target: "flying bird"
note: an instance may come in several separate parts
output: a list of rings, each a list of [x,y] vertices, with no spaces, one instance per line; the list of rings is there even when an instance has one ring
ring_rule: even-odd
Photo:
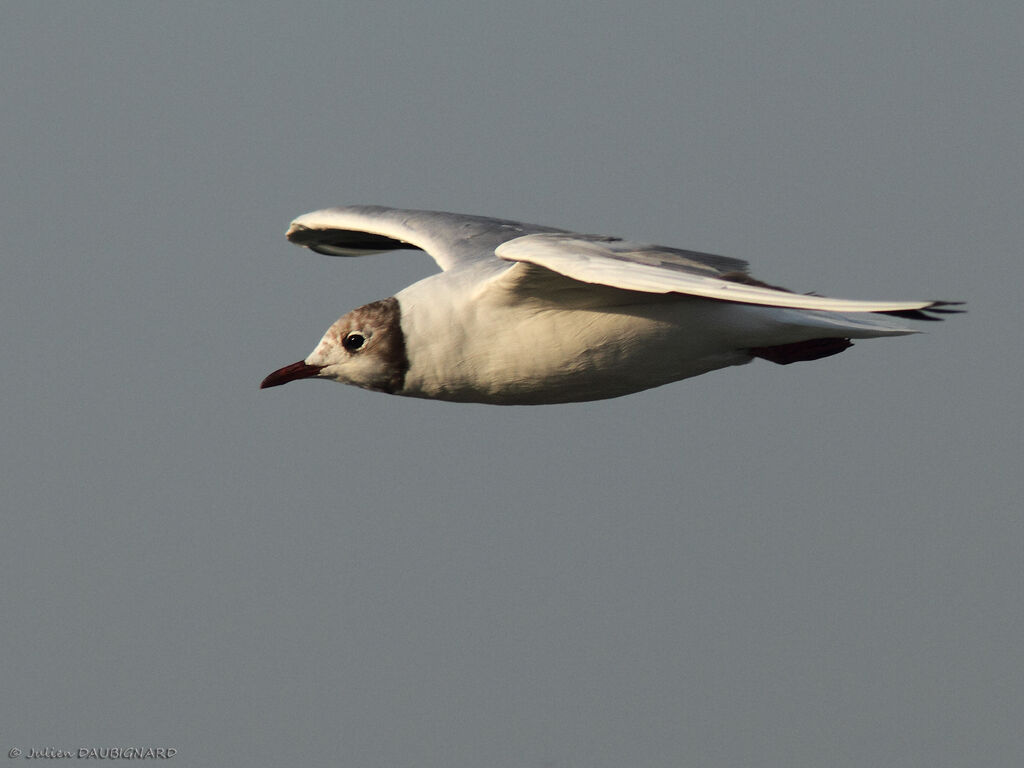
[[[369,206],[347,206],[318,210],[295,219],[286,235],[291,242],[330,256],[358,256],[400,249],[425,250],[442,270],[388,297],[349,311],[331,326],[307,358],[269,374],[259,386],[266,388],[305,378],[328,379],[394,395],[462,402],[516,405],[580,402],[621,396],[761,358],[782,365],[832,356],[852,346],[852,340],[917,333],[892,318],[935,321],[938,315],[960,311],[949,301],[856,301],[796,293],[756,280],[748,274],[745,260],[481,216]]]

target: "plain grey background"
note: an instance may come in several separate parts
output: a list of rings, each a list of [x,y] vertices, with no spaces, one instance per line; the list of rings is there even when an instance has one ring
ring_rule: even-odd
[[[861,766],[1020,766],[1024,750],[1021,299],[1024,183],[1024,7],[1018,2],[560,2],[6,2],[0,16],[2,171],[2,677],[1,748],[171,746],[176,766],[326,765],[382,767]],[[338,203],[372,203],[493,215],[748,258],[762,280],[847,298],[964,298],[972,311],[910,338],[861,342],[839,357],[782,368],[763,361],[618,400],[569,406],[503,408],[406,400],[318,382],[257,390],[267,372],[306,356],[333,319],[435,270],[428,257],[404,252],[342,262],[295,249],[282,236],[294,215]]]

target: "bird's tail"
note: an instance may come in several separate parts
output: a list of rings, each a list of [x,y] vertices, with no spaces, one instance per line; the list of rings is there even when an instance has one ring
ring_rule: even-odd
[[[926,310],[914,310],[910,312],[862,313],[840,313],[791,309],[781,310],[777,308],[770,315],[773,339],[784,343],[763,346],[755,345],[748,348],[750,355],[782,365],[819,359],[838,354],[853,345],[852,339],[875,338],[915,334],[921,332],[896,322],[890,316],[920,320],[942,319],[919,315],[925,311],[938,312],[960,311],[933,307]]]

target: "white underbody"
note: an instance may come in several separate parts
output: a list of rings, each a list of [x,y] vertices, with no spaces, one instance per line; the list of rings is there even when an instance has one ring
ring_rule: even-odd
[[[400,395],[465,402],[526,405],[594,400],[621,396],[752,360],[749,349],[831,337],[864,338],[912,333],[871,315],[853,315],[733,303],[677,294],[660,295],[565,281],[564,289],[511,297],[468,269],[464,280],[450,272],[428,278],[398,293],[409,366]]]

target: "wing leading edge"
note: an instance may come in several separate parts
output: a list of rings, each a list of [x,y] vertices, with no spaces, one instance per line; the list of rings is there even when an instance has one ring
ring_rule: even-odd
[[[346,206],[324,209],[305,214],[294,220],[286,235],[289,241],[322,254],[334,256],[359,256],[399,249],[423,250],[428,253],[443,270],[449,270],[464,263],[494,258],[494,249],[503,242],[534,233],[556,233],[564,230],[500,219],[442,212],[398,209],[375,206]]]
[[[859,301],[794,293],[767,285],[747,276],[743,270],[745,263],[734,259],[612,239],[562,234],[533,234],[506,242],[496,249],[496,255],[505,260],[536,265],[581,282],[656,294],[678,293],[731,302],[801,309],[856,313],[880,313],[921,320],[935,320],[925,312],[942,314],[962,311],[950,308],[960,302],[934,301]]]

